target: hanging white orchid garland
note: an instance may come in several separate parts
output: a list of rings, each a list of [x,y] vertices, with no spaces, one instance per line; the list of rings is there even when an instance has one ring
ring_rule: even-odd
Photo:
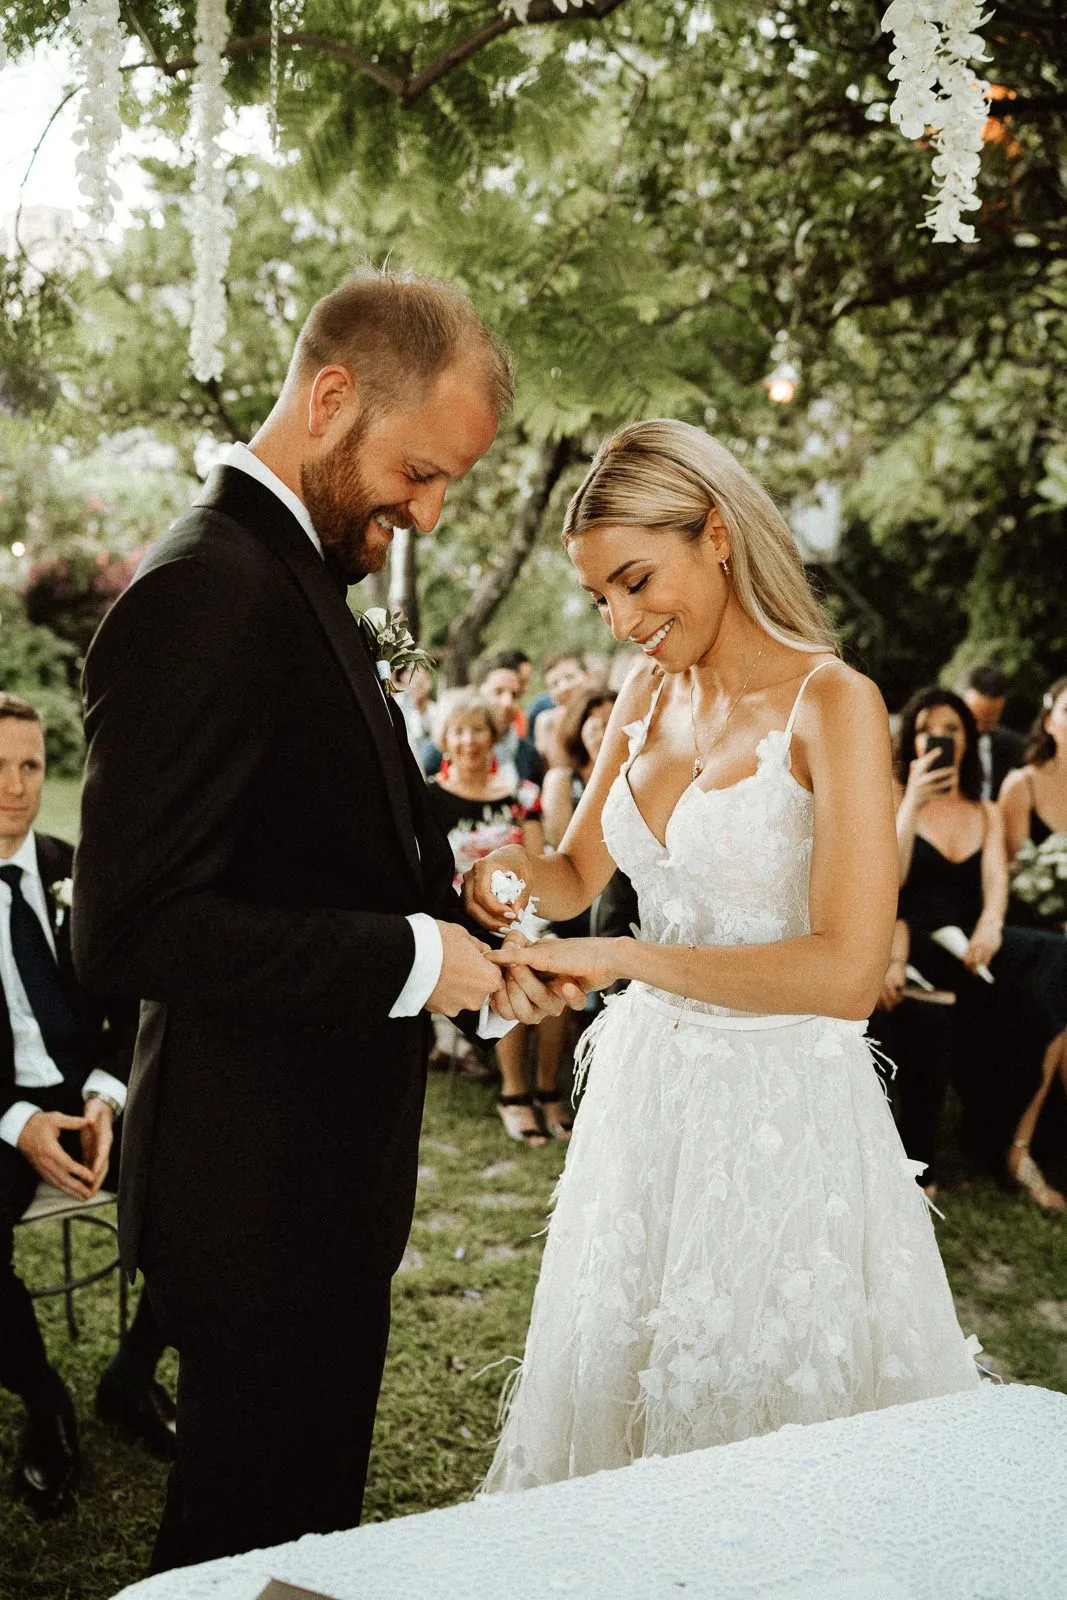
[[[976,0],[893,0],[882,18],[882,31],[893,33],[894,45],[889,76],[898,85],[889,115],[907,139],[918,140],[932,128],[934,192],[929,198],[935,201],[922,224],[933,231],[935,242],[974,242],[975,228],[962,220],[962,213],[980,208],[977,187],[983,132],[989,109],[989,83],[977,77],[969,62],[989,59],[978,31],[990,17]]]
[[[194,274],[193,305],[189,350],[194,375],[203,383],[221,377],[223,369],[222,346],[226,329],[226,302],[225,285],[234,216],[226,201],[226,159],[219,143],[228,102],[223,83],[229,62],[223,53],[228,40],[227,0],[197,0],[191,128],[195,154],[191,227]]]
[[[111,174],[112,156],[122,131],[119,109],[121,90],[120,68],[126,42],[121,26],[118,0],[76,0],[70,11],[70,23],[78,41],[83,88],[79,102],[79,125],[74,137],[81,148],[75,162],[81,193],[85,196],[92,235],[101,234],[113,220],[115,201],[120,198],[120,189]]]

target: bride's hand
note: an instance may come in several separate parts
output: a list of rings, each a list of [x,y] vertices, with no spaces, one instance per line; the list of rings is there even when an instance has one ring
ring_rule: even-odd
[[[532,859],[522,845],[507,845],[496,850],[472,865],[465,875],[463,883],[463,900],[466,911],[485,927],[495,932],[505,932],[515,922],[528,901],[533,870]],[[502,903],[492,892],[491,882],[495,872],[510,872],[523,881],[525,886],[520,896],[511,904]]]
[[[528,946],[520,946],[509,941],[502,949],[491,953],[489,959],[506,969],[525,965],[546,978],[569,978],[586,990],[608,988],[620,978],[628,975],[622,968],[623,950],[633,941],[623,938],[599,938],[590,937],[545,940]]]
[[[504,985],[492,998],[492,1007],[502,1018],[536,1025],[547,1016],[559,1016],[566,1007],[579,1012],[585,1008],[586,989],[571,976],[550,976],[536,973],[532,966],[517,964],[506,966],[498,959],[502,954],[529,948],[531,942],[518,928],[511,928],[500,951],[492,952],[490,959],[504,967]]]

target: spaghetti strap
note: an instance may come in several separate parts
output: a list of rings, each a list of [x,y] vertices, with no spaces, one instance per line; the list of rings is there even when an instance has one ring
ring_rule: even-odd
[[[663,673],[655,689],[643,721],[646,737],[650,729],[653,717],[661,694],[667,680],[667,675]]]
[[[836,664],[839,658],[835,658],[820,663],[807,674],[800,686],[793,704],[784,732],[787,741],[791,739],[791,736],[802,698],[807,685],[816,674],[825,667]]]

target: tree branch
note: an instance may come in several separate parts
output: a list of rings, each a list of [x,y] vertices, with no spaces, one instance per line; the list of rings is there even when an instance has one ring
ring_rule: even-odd
[[[483,578],[464,609],[449,627],[443,652],[448,682],[461,682],[479,638],[512,586],[536,540],[550,496],[561,475],[577,457],[577,442],[570,436],[555,441],[547,440],[540,447],[538,468],[530,493],[523,503],[502,558]]]
[[[988,114],[993,119],[1004,120],[1018,116],[1023,117],[1033,117],[1052,116],[1067,112],[1067,93],[1047,96],[1004,98],[996,99],[990,104]]]
[[[524,22],[514,13],[496,15],[449,48],[413,76],[402,76],[328,36],[289,29],[279,33],[280,45],[328,55],[373,80],[399,100],[404,109],[410,108],[448,73],[500,37],[516,29],[532,26],[602,20],[626,0],[586,0],[582,6],[560,13],[553,0],[532,0]],[[150,66],[171,78],[191,70],[197,65],[193,56],[163,61],[137,25],[137,30],[153,59],[132,64],[122,70],[137,70]],[[231,40],[222,53],[232,58],[270,47],[270,33],[262,33]]]

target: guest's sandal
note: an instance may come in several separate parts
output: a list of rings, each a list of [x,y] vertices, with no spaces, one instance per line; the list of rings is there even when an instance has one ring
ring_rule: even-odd
[[[1012,1141],[1011,1150],[1020,1152],[1013,1167],[1011,1155],[1008,1164],[1008,1172],[1015,1184],[1044,1210],[1061,1212],[1067,1209],[1067,1202],[1062,1194],[1049,1185],[1037,1164],[1029,1153],[1029,1140],[1017,1140]]]
[[[514,1095],[498,1094],[497,1099],[497,1109],[505,1130],[511,1139],[530,1148],[539,1148],[547,1142],[546,1133],[538,1118],[533,1125],[527,1124],[523,1115],[524,1110],[533,1111],[534,1097],[531,1093]]]
[[[533,1090],[533,1099],[542,1110],[546,1132],[554,1139],[565,1142],[569,1140],[572,1129],[572,1122],[553,1109],[563,1103],[564,1095],[558,1090],[551,1091]]]

